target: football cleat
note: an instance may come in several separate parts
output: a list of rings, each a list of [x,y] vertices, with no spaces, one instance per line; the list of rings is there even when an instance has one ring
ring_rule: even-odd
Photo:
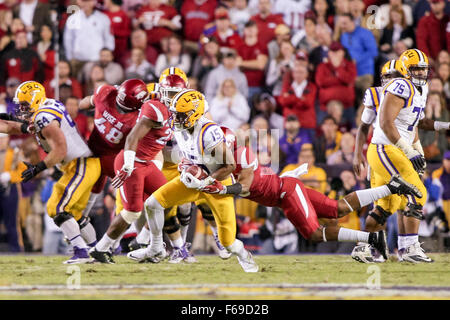
[[[215,233],[213,236],[217,247],[219,250],[218,254],[221,259],[225,260],[230,258],[232,254],[232,253],[227,250],[227,249],[223,247],[219,240],[217,235]]]
[[[401,249],[399,249],[397,253],[398,262],[403,262],[403,254],[405,253],[405,249],[403,248]]]
[[[351,254],[351,257],[356,261],[363,263],[375,263],[373,255],[372,257],[372,253],[371,246],[368,244],[363,244],[355,246]]]
[[[148,262],[151,263],[158,263],[165,259],[167,255],[167,253],[164,247],[163,246],[161,250],[156,250],[156,251],[151,248],[146,247],[148,248],[143,248],[132,251],[127,254],[127,257],[132,260],[142,263]]]
[[[377,232],[371,232],[369,236],[369,244],[371,245],[380,252],[384,259],[387,260],[388,258],[388,251],[386,238],[385,231],[381,230]]]
[[[181,248],[174,248],[174,249],[169,258],[168,262],[174,264],[180,263],[180,262],[184,261],[188,263],[192,263],[197,262],[197,261],[193,255],[189,253],[188,248],[185,243]]]
[[[145,248],[149,245],[148,244],[140,243],[138,243],[135,237],[128,245],[128,247],[130,252],[133,251],[143,248]]]
[[[430,263],[434,262],[434,260],[430,258],[425,254],[424,250],[421,246],[421,243],[417,242],[415,244],[411,245],[405,249],[405,251],[402,255],[402,261],[405,261],[413,263]]]
[[[245,258],[240,258],[238,255],[237,258],[239,263],[246,273],[247,272],[258,272],[259,268],[257,264],[255,262],[250,252],[246,251],[247,255],[247,257]]]
[[[86,248],[82,248],[74,247],[74,255],[69,259],[63,262],[63,264],[79,264],[90,263],[91,261],[91,259]]]
[[[98,251],[95,246],[89,250],[89,254],[95,261],[93,262],[98,262],[108,264],[115,264],[115,261],[113,260],[111,252],[106,252]]]
[[[197,261],[197,260],[194,255],[190,252],[191,244],[192,243],[187,242],[184,244],[184,248],[185,246],[187,253],[187,257],[183,260],[187,263],[196,263]]]
[[[407,195],[411,195],[420,198],[423,196],[419,189],[415,186],[409,183],[405,180],[398,174],[394,174],[387,185],[392,194]]]

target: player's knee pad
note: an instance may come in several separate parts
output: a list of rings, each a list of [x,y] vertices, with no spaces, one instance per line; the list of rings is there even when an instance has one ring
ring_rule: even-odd
[[[184,205],[182,206],[178,206],[177,213],[177,217],[179,221],[182,226],[186,226],[190,223],[192,215],[191,214],[191,206],[192,205],[188,204],[189,205],[188,207]]]
[[[174,216],[172,216],[164,221],[164,225],[163,230],[165,233],[170,234],[177,232],[180,228],[180,224],[178,223],[178,219]]]
[[[73,217],[70,213],[66,212],[59,212],[61,213],[57,213],[55,217],[53,219],[56,225],[59,227],[66,221],[67,221],[73,218]]]
[[[138,219],[141,213],[140,211],[138,212],[129,211],[125,209],[123,209],[120,213],[121,217],[129,224],[131,224]]]
[[[151,210],[164,210],[164,209],[158,201],[152,196],[150,196],[145,202],[145,207]]]
[[[423,220],[424,218],[423,212],[423,208],[421,205],[412,203],[408,203],[407,206],[407,211],[406,209],[403,216],[410,217],[420,220]]]
[[[90,222],[90,218],[85,216],[83,216],[76,222],[79,224],[80,230],[87,226]]]
[[[203,205],[199,205],[198,207],[201,212],[203,219],[211,221],[214,221],[214,216],[210,208]]]
[[[379,206],[376,206],[377,210],[379,211],[381,215],[379,215],[373,211],[370,212],[369,215],[370,216],[379,224],[382,226],[385,224],[387,219],[390,215],[390,213]]]

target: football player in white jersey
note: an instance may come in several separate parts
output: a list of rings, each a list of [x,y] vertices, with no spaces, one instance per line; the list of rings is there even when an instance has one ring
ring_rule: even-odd
[[[400,209],[405,208],[403,220],[404,230],[400,229],[399,233],[403,235],[401,254],[403,260],[416,263],[434,261],[425,254],[418,241],[418,230],[420,221],[423,217],[423,206],[426,201],[426,190],[419,174],[425,171],[426,163],[422,146],[419,139],[417,127],[420,120],[424,118],[424,111],[427,95],[427,82],[429,67],[428,59],[424,53],[416,49],[411,49],[403,52],[399,59],[406,71],[406,78],[397,78],[392,80],[385,85],[382,92],[380,106],[376,119],[372,140],[367,153],[368,162],[373,172],[371,176],[374,184],[381,183],[394,174],[399,174],[406,180],[417,187],[424,196],[420,198],[412,196],[404,197],[392,196],[379,200],[371,217],[380,224],[390,215]]]
[[[377,87],[372,87],[366,90],[364,101],[364,109],[361,118],[361,125],[358,127],[355,150],[355,156],[353,166],[354,172],[358,177],[364,168],[369,169],[371,186],[376,186],[373,174],[367,166],[367,163],[363,155],[363,146],[366,142],[369,134],[370,127],[376,125],[376,117],[379,110],[381,94],[384,86],[391,80],[395,78],[402,78],[408,74],[399,60],[389,60],[383,67],[381,73],[381,86]],[[374,250],[368,244],[362,244],[355,247],[352,253],[352,257],[358,261],[367,263],[374,262],[384,262],[384,258],[380,255],[373,255]],[[375,212],[370,212],[366,220],[365,227],[367,231],[374,232],[386,227],[386,216],[380,216]],[[418,128],[425,130],[448,130],[450,126],[450,122],[440,122],[429,119],[421,119],[418,124]],[[399,231],[404,232],[403,214],[401,210],[398,210],[398,217]],[[402,249],[402,233],[400,233],[398,247]],[[428,93],[428,88],[426,85],[422,87],[424,95]]]
[[[238,260],[245,272],[258,272],[258,267],[251,255],[244,247],[242,242],[236,238],[236,222],[234,206],[234,200],[232,195],[219,195],[203,193],[199,189],[212,182],[212,178],[216,179],[229,186],[233,183],[230,175],[236,167],[232,152],[227,145],[223,132],[216,123],[204,117],[205,99],[202,93],[188,88],[176,94],[169,107],[173,117],[172,125],[177,143],[183,155],[184,163],[201,166],[211,175],[203,180],[198,180],[184,169],[179,177],[173,179],[153,193],[145,202],[145,207],[148,215],[153,222],[150,226],[152,234],[152,240],[150,246],[145,249],[140,249],[130,253],[134,255],[151,257],[156,256],[163,250],[161,234],[164,216],[164,210],[169,209],[173,206],[204,199],[212,211],[217,225],[219,241],[228,251],[237,255]]]
[[[69,264],[84,263],[90,261],[87,249],[89,245],[95,245],[96,239],[95,231],[89,221],[82,213],[88,201],[92,187],[100,176],[100,159],[92,157],[92,152],[78,132],[75,124],[66,110],[65,106],[58,101],[46,98],[44,88],[40,83],[33,81],[28,81],[20,84],[15,93],[14,102],[19,105],[19,118],[31,126],[39,143],[47,154],[43,160],[36,164],[25,163],[28,168],[22,174],[23,182],[28,181],[43,171],[56,165],[63,173],[62,177],[55,183],[51,196],[47,203],[47,212],[74,247],[74,256],[63,263]],[[19,134],[26,131],[23,125],[17,122],[0,120],[0,133]]]

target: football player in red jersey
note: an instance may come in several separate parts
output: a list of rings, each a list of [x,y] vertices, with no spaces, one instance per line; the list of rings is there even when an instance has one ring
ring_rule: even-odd
[[[202,192],[217,194],[236,194],[265,206],[282,208],[286,216],[293,224],[305,239],[309,239],[316,242],[337,241],[366,242],[374,246],[387,258],[386,242],[382,232],[372,233],[343,228],[338,226],[330,226],[324,227],[319,225],[318,218],[337,219],[363,207],[380,198],[394,194],[413,194],[420,197],[421,195],[418,189],[404,181],[399,175],[393,176],[389,184],[380,187],[353,192],[340,200],[334,200],[317,191],[305,187],[297,177],[306,172],[307,168],[303,165],[295,170],[286,173],[280,177],[274,173],[265,171],[259,165],[257,159],[248,146],[238,146],[234,142],[234,156],[236,163],[236,169],[233,173],[238,182],[230,186],[225,186],[216,180],[211,184],[201,189]],[[229,142],[230,130],[226,133]]]
[[[104,236],[90,252],[91,257],[102,263],[114,263],[110,249],[113,244],[128,228],[131,224],[138,219],[143,208],[143,202],[155,191],[167,181],[154,160],[171,137],[172,133],[168,123],[169,113],[165,105],[158,100],[148,100],[142,105],[136,124],[126,138],[124,149],[118,155],[115,160],[114,167],[116,174],[112,181],[112,186],[120,191],[120,203],[123,207],[120,212],[113,220]]]

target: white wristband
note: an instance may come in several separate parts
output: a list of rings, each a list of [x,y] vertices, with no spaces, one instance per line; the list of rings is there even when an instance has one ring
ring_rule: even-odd
[[[409,159],[414,152],[414,148],[402,137],[396,142],[395,146],[402,150]]]
[[[421,155],[424,156],[424,151],[422,146],[420,140],[417,140],[413,145],[412,144],[413,148],[419,152],[420,152]]]
[[[450,128],[450,122],[446,122],[436,121],[434,123],[434,128],[436,131],[443,130],[449,130]]]
[[[134,164],[136,152],[131,150],[128,150],[124,151],[124,166],[132,168],[134,167]]]

